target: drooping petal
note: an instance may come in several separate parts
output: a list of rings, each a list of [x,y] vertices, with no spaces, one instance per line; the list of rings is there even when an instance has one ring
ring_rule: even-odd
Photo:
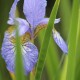
[[[13,45],[10,41],[10,34],[6,32],[4,36],[4,38],[1,51],[2,56],[5,61],[7,65],[7,69],[11,72],[14,72],[14,65],[15,53],[14,55],[15,51],[15,48],[14,43]]]
[[[14,21],[16,9],[17,4],[19,0],[14,0],[14,2],[9,13],[9,19],[7,23],[11,25],[15,24],[14,23]]]
[[[22,48],[23,52],[23,56],[24,64],[25,64],[24,67],[26,71],[26,75],[27,74],[31,71],[32,71],[32,70],[38,59],[38,51],[36,46],[30,42],[26,42],[28,43],[23,44]]]
[[[49,20],[49,18],[45,18],[38,23],[40,24],[48,24]],[[56,24],[60,22],[60,18],[56,19],[55,18],[54,24]]]
[[[24,12],[26,18],[31,25],[33,27],[37,25],[39,21],[40,21],[44,18],[46,9],[44,8],[46,8],[46,4],[47,4],[46,0],[24,0],[23,12]]]
[[[2,56],[4,59],[7,65],[7,68],[9,71],[14,73],[15,71],[15,56],[16,52],[15,54],[16,50],[15,52],[16,48],[15,50],[15,44],[10,41],[10,34],[7,32],[5,32],[4,38],[1,51]],[[38,51],[36,46],[30,42],[25,42],[27,43],[22,44],[22,48],[21,46],[22,50],[23,64],[24,64],[25,74],[28,74],[31,70],[32,72],[32,70],[34,67],[37,61],[38,57]]]
[[[68,46],[67,45],[60,35],[57,31],[53,29],[52,33],[53,31],[53,36],[54,40],[56,43],[61,49],[64,53],[68,53]]]

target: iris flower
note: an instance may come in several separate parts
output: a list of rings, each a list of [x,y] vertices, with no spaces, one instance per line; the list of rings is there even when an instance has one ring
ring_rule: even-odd
[[[9,19],[7,23],[12,26],[10,27],[9,27],[7,31],[5,31],[4,39],[3,42],[1,51],[2,56],[4,59],[7,65],[7,69],[11,72],[15,72],[15,46],[16,46],[15,43],[15,37],[16,39],[15,34],[16,33],[15,26],[15,22],[16,20],[19,24],[19,34],[20,38],[22,45],[21,43],[22,55],[23,61],[25,72],[27,75],[30,71],[31,72],[35,65],[38,59],[38,50],[36,46],[32,43],[32,40],[34,40],[40,30],[46,27],[47,27],[47,26],[49,19],[50,18],[45,18],[45,14],[46,10],[47,2],[46,0],[24,0],[23,8],[23,12],[25,16],[26,20],[21,18],[19,18],[15,16],[16,8],[17,4],[19,0],[14,0],[13,4],[9,13]],[[68,49],[66,44],[62,38],[61,37],[59,33],[54,29],[52,31],[54,40],[64,53],[67,53]],[[55,19],[55,20],[54,24],[59,23],[60,19]]]

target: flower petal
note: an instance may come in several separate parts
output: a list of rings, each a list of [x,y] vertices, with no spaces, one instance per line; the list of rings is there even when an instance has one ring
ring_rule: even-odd
[[[49,20],[49,18],[45,18],[38,23],[40,24],[48,24]],[[55,18],[54,24],[56,24],[60,22],[60,18],[56,19]]]
[[[22,48],[21,46],[22,50],[23,64],[24,64],[25,74],[28,74],[31,70],[32,72],[32,70],[34,67],[37,61],[38,57],[38,51],[36,46],[30,42],[25,42],[27,43],[22,44]],[[4,38],[1,51],[2,56],[4,59],[7,65],[7,69],[11,72],[15,72],[15,53],[16,55],[15,50],[15,44],[10,41],[10,37],[8,32],[5,32]]]
[[[52,33],[53,31],[53,36],[54,40],[56,43],[61,49],[64,53],[68,53],[68,49],[67,45],[64,41],[60,35],[57,31],[53,29]]]
[[[28,22],[25,20],[20,18],[16,18],[15,21],[17,21],[19,24],[19,35],[21,36],[25,34],[27,32],[31,33],[29,32],[31,32],[30,29]],[[15,36],[16,32],[15,29],[11,36]]]
[[[7,69],[11,72],[14,72],[14,63],[15,53],[14,55],[15,49],[14,44],[11,43],[9,39],[11,39],[8,37],[10,37],[8,33],[4,33],[6,34],[4,37],[4,38],[1,51],[2,56],[4,59],[7,65]]]
[[[24,0],[23,12],[24,12],[26,18],[31,25],[33,27],[37,25],[39,21],[43,19],[45,15],[45,9],[46,11],[45,7],[46,9],[46,4],[47,4],[46,0]]]
[[[32,72],[32,70],[38,59],[38,51],[36,46],[30,42],[26,42],[28,43],[23,44],[22,48],[23,52],[23,56],[24,64],[26,65],[24,65],[26,72],[27,75],[31,70]]]
[[[34,37],[35,39],[37,35],[42,29],[46,28],[49,20],[49,18],[44,18],[44,19],[40,21],[36,28],[34,30]],[[60,22],[60,18],[56,19],[55,18],[54,24],[56,24]]]
[[[34,30],[34,40],[36,38],[38,34],[42,29],[47,28],[47,24],[39,24]]]
[[[14,23],[15,14],[16,10],[16,6],[19,0],[14,0],[14,2],[9,13],[9,19],[7,23],[11,25],[15,24]]]
[[[19,18],[15,19],[19,22],[19,34],[20,36],[24,34],[24,33],[28,31],[31,32],[29,31],[30,29],[28,22],[26,22],[26,20]]]

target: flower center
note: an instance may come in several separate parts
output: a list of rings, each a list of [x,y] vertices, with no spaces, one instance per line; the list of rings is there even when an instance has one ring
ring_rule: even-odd
[[[21,44],[27,43],[26,42],[31,40],[31,34],[28,32],[27,31],[24,35],[20,36],[20,38]],[[12,26],[8,28],[7,33],[10,35],[15,31],[15,27]],[[14,36],[10,36],[10,41],[11,43],[15,44],[16,42],[16,37]]]

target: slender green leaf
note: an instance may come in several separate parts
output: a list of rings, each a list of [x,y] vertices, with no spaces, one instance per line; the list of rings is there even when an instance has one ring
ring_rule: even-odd
[[[68,59],[68,66],[67,70],[68,68],[67,75],[67,80],[74,80],[75,75],[75,71],[76,57],[76,44],[77,32],[78,24],[78,20],[79,6],[79,0],[73,0],[73,4],[72,15],[70,28],[69,41],[69,46]]]
[[[51,37],[50,42],[47,54],[46,61],[46,66],[47,72],[49,79],[50,80],[54,80],[54,74],[56,73],[58,66],[59,63],[58,56],[57,52],[56,47],[53,42],[53,37],[52,39]],[[41,45],[44,35],[45,31],[43,29],[39,34],[39,39],[40,45]],[[53,44],[52,45],[52,43],[53,43]]]
[[[76,77],[75,80],[80,80],[80,6],[79,8],[79,19],[78,23],[79,21],[78,30],[77,43],[77,50],[76,61],[77,65],[76,63],[76,74],[75,72]]]
[[[67,68],[68,60],[68,56],[66,56],[64,61],[62,71],[61,75],[61,79],[59,80],[66,80]]]
[[[46,60],[46,66],[50,80],[54,80],[58,67],[59,62],[58,57],[57,50],[56,49],[56,45],[55,47],[54,42],[52,45],[53,39],[54,38],[51,38],[48,50],[47,54],[48,52]],[[52,76],[51,77],[51,75],[52,75]]]
[[[60,8],[60,12],[59,10],[61,17],[61,25],[62,23],[61,28],[61,33],[63,33],[63,35],[66,39],[68,36],[69,29],[70,23],[70,19],[71,15],[70,17],[71,13],[70,0],[61,0]]]
[[[71,11],[70,0],[61,0],[60,9],[61,20],[62,24],[61,22],[62,26],[61,24],[62,28],[61,27],[62,31],[60,32],[65,33],[63,34],[65,38],[68,37],[69,28],[70,24],[70,16],[71,18],[70,14],[71,16]],[[60,80],[66,80],[67,71],[68,59],[68,55],[66,55],[64,59],[62,67],[61,72]],[[67,38],[67,40],[68,40],[68,39]]]
[[[16,73],[16,80],[24,80],[24,71],[22,58],[21,46],[20,39],[18,31],[18,24],[16,27],[16,63],[15,61],[16,65],[16,69],[15,67]]]
[[[52,32],[53,26],[54,25],[53,22],[55,20],[57,12],[59,5],[60,0],[56,0],[55,4],[51,13],[50,18],[47,29],[46,30],[45,34],[41,48],[40,52],[39,59],[37,66],[36,77],[35,75],[35,80],[40,80],[41,75],[44,65],[45,60],[48,47],[50,38]]]

